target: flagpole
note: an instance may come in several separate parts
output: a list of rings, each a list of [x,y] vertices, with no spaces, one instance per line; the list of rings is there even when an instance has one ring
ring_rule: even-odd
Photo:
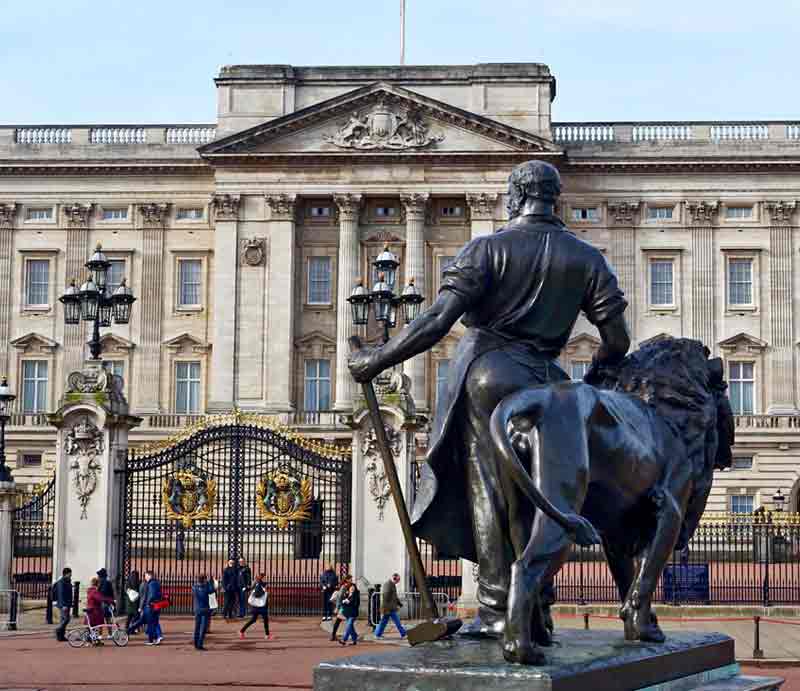
[[[400,0],[400,25],[401,23],[400,32],[400,65],[405,65],[405,0]]]

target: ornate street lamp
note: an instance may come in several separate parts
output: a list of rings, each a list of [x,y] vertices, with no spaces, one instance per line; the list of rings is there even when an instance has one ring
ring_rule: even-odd
[[[3,377],[0,383],[0,482],[9,482],[13,481],[11,473],[6,464],[5,449],[5,427],[10,418],[10,408],[12,403],[16,397],[10,390],[6,377]]]
[[[108,271],[111,264],[102,250],[102,246],[98,244],[94,253],[86,263],[89,275],[77,290],[74,279],[59,300],[64,306],[64,322],[68,325],[78,324],[81,320],[94,323],[92,339],[88,343],[92,359],[99,360],[102,352],[99,329],[110,327],[112,323],[123,324],[129,323],[132,305],[136,299],[123,278],[119,287],[112,294],[108,294]]]
[[[780,489],[778,489],[772,498],[773,503],[775,512],[781,512],[783,511],[786,498],[782,493]]]
[[[371,291],[368,291],[360,279],[347,301],[351,304],[353,325],[359,326],[367,324],[371,304],[373,308],[373,313],[376,321],[383,325],[383,343],[389,341],[389,330],[395,327],[397,322],[398,309],[402,309],[402,316],[406,324],[414,320],[419,314],[424,299],[416,287],[412,278],[399,296],[394,293],[397,277],[397,271],[400,265],[396,255],[386,245],[383,250],[373,262],[375,281]]]

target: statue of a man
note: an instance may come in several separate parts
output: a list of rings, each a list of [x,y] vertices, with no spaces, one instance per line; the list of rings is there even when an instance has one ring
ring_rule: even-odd
[[[492,235],[478,237],[466,245],[444,273],[439,294],[433,305],[381,348],[364,349],[352,355],[349,368],[357,381],[371,380],[380,372],[429,349],[461,318],[467,329],[459,344],[449,371],[446,393],[438,403],[428,453],[412,515],[415,534],[434,544],[441,552],[478,562],[479,619],[471,631],[496,635],[503,631],[512,562],[526,547],[536,510],[504,474],[495,459],[490,442],[489,423],[494,408],[505,396],[531,386],[570,379],[556,362],[581,311],[598,328],[602,341],[596,360],[608,365],[625,357],[630,341],[623,314],[627,304],[615,275],[599,251],[571,234],[553,210],[562,187],[557,169],[544,161],[530,161],[516,167],[509,178],[508,224]]]

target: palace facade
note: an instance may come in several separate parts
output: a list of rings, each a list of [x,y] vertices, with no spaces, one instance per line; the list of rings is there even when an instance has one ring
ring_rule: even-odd
[[[99,242],[110,260],[112,287],[126,277],[137,298],[130,324],[103,330],[104,365],[123,377],[132,412],[144,420],[131,434],[132,444],[168,437],[203,416],[236,408],[278,416],[307,435],[346,447],[352,432],[339,418],[353,407],[354,389],[346,369],[347,339],[354,332],[347,298],[359,277],[372,284],[371,262],[387,244],[401,261],[399,285],[413,277],[429,305],[436,294],[442,270],[465,242],[504,225],[506,178],[514,164],[539,157],[557,164],[563,176],[562,216],[575,234],[600,248],[617,271],[630,303],[627,315],[635,345],[664,334],[697,338],[724,359],[737,426],[734,468],[718,475],[709,510],[741,512],[771,506],[777,489],[788,498],[787,509],[798,511],[800,420],[798,412],[799,269],[800,122],[556,122],[550,117],[556,101],[556,79],[543,64],[483,64],[468,66],[356,67],[227,66],[216,76],[218,122],[206,125],[0,126],[0,367],[19,397],[7,436],[9,461],[18,483],[33,484],[47,476],[55,460],[55,433],[45,415],[58,408],[68,374],[88,362],[86,327],[66,326],[59,298],[71,279],[84,280],[84,264]],[[461,328],[457,326],[446,340],[405,366],[418,411],[432,411]],[[594,327],[581,319],[562,357],[567,372],[580,379],[599,343]],[[425,434],[417,435],[417,454],[424,454]],[[366,336],[379,337],[372,324]]]

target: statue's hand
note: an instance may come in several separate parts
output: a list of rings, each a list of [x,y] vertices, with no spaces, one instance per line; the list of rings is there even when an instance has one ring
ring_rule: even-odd
[[[571,514],[567,516],[569,524],[569,531],[573,536],[574,542],[581,546],[590,546],[594,544],[599,544],[603,541],[593,525],[585,518],[577,514]]]
[[[604,376],[602,371],[603,367],[602,363],[595,356],[590,365],[583,378],[583,382],[594,386],[598,386],[602,383]]]
[[[370,381],[376,377],[383,368],[379,363],[379,348],[366,347],[350,354],[348,361],[348,366],[352,376],[359,383]]]

